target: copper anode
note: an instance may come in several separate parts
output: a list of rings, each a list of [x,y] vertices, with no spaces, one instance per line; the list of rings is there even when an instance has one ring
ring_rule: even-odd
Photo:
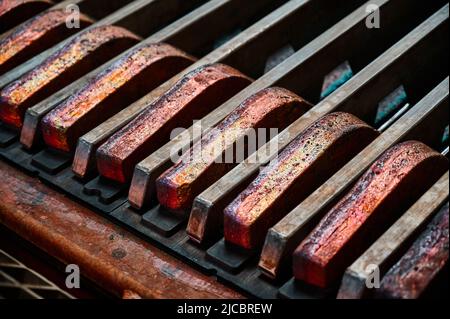
[[[97,150],[97,165],[99,173],[103,176],[123,183],[130,180],[135,165],[170,138],[171,131],[178,127],[187,127],[191,125],[193,120],[201,118],[230,98],[250,83],[250,79],[238,71],[228,66],[221,64],[204,65],[189,73],[177,83],[167,92],[153,103],[134,120],[115,134],[103,145]]]
[[[394,146],[384,153],[357,182],[350,192],[345,195],[326,215],[295,251],[293,257],[293,268],[296,279],[321,288],[328,287],[337,281],[352,261],[367,248],[371,241],[375,239],[406,209],[442,175],[448,168],[448,160],[443,156],[422,143],[415,141],[407,141]]]
[[[66,28],[66,22],[69,15],[64,9],[56,9],[44,12],[32,18],[16,28],[10,33],[0,40],[0,74],[4,73],[9,70],[15,67],[62,40],[72,34],[80,31],[79,28]],[[94,23],[91,19],[80,13],[80,29]]]
[[[7,31],[13,27],[21,23],[35,15],[54,4],[51,0],[4,0],[0,2],[0,34]]]
[[[429,287],[448,266],[449,252],[449,207],[447,203],[434,218],[427,228],[400,259],[386,274],[383,278],[379,289],[377,289],[377,295],[384,298],[405,299],[416,299],[422,297],[426,294]]]
[[[134,49],[103,72],[98,75],[84,87],[45,116],[41,123],[41,127],[44,140],[48,146],[62,151],[69,152],[73,150],[79,137],[128,105],[134,99],[155,87],[192,63],[193,59],[185,53],[169,45],[161,43],[157,44],[145,44]]]
[[[195,196],[200,192],[226,173],[236,163],[217,163],[216,158],[246,134],[248,129],[269,128],[283,128],[296,119],[309,109],[310,105],[292,92],[281,88],[268,88],[257,93],[246,100],[212,130],[209,132],[186,153],[181,158],[178,163],[164,173],[157,179],[156,184],[158,199],[161,205],[174,212],[184,211],[189,209]]]
[[[139,38],[130,32],[122,28],[114,26],[100,26],[83,32],[69,43],[53,54],[38,66],[15,81],[0,91],[0,119],[8,124],[17,128],[22,127],[25,110],[67,85],[98,65],[103,61],[106,61],[127,48],[138,42]]]
[[[315,122],[290,143],[279,155],[275,161],[261,171],[254,181],[224,210],[224,233],[226,241],[247,249],[254,249],[262,245],[268,229],[272,226],[304,199],[311,192],[379,135],[377,131],[352,115],[345,113],[332,113],[325,116]]]

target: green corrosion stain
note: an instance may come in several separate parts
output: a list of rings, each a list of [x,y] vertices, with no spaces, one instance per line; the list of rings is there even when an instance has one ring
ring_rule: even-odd
[[[449,140],[449,126],[447,126],[444,131],[442,138],[442,144],[447,145]]]
[[[407,95],[405,90],[403,86],[400,86],[386,97],[379,103],[374,123],[376,126],[380,126],[406,103],[407,99]]]
[[[348,62],[345,62],[339,66],[326,76],[322,90],[321,99],[325,98],[331,94],[353,77],[353,72]]]

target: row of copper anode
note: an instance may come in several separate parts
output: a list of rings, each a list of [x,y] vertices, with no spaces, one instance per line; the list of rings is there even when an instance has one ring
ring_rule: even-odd
[[[379,158],[344,197],[328,212],[293,253],[293,273],[298,280],[323,288],[333,285],[342,275],[349,263],[364,251],[367,243],[372,241],[443,174],[448,170],[448,162],[445,157],[420,142],[410,141],[393,146]],[[224,238],[229,243],[249,250],[261,248],[267,231],[302,200],[375,139],[380,133],[349,113],[335,112],[324,116],[308,127],[278,155],[278,160],[265,167],[244,191],[224,209]],[[101,176],[120,183],[127,183],[131,180],[134,168],[145,157],[156,150],[169,139],[171,131],[204,116],[253,82],[250,78],[229,66],[217,63],[202,66],[187,74],[149,106],[137,117],[107,140],[97,151],[97,168]],[[158,43],[138,46],[46,115],[41,122],[42,137],[48,147],[65,152],[73,152],[79,137],[106,120],[126,106],[128,98],[156,87],[184,69],[195,61],[193,57],[168,44]],[[243,138],[250,129],[267,128],[283,129],[311,108],[311,104],[286,89],[271,87],[255,94],[241,104],[157,179],[156,188],[159,203],[173,214],[187,214],[196,196],[232,168],[233,164],[217,163],[216,159]],[[0,93],[0,120],[11,126],[21,130],[25,111],[31,106],[61,89],[83,74],[137,43],[139,37],[124,29],[112,26],[91,28],[80,34],[37,67],[2,89]],[[5,70],[22,62],[21,54],[35,54],[37,40],[52,33],[63,21],[59,14],[49,11],[34,18],[0,40],[0,59],[4,58]],[[418,264],[427,258],[436,258],[436,264],[448,257],[448,230],[439,232],[439,241],[419,258],[410,258]],[[441,215],[429,232],[448,227],[448,213]],[[395,279],[386,279],[385,290],[393,286]],[[393,278],[396,271],[392,270],[389,276]]]

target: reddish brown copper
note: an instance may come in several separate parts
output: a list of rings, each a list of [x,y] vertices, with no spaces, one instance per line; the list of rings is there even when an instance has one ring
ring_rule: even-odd
[[[28,176],[0,161],[0,175],[2,179],[0,186],[0,223],[35,245],[48,254],[65,264],[75,264],[80,267],[82,275],[117,297],[123,296],[126,289],[144,298],[192,298],[196,299],[211,298],[244,298],[240,294],[219,283],[212,277],[204,275],[168,254],[149,244],[99,215],[42,184],[38,179]]]
[[[53,5],[52,1],[48,0],[2,0],[0,3],[0,34],[21,23]]]
[[[359,180],[349,193],[340,200],[326,215],[306,239],[299,246],[294,253],[293,262],[294,275],[297,279],[319,287],[328,287],[337,281],[352,261],[357,257],[406,209],[441,176],[448,168],[448,162],[446,158],[420,142],[409,141],[394,146],[384,153]]]
[[[82,89],[45,116],[41,123],[43,138],[47,145],[56,149],[68,152],[72,151],[78,138],[101,123],[114,114],[186,67],[193,62],[192,58],[185,53],[169,45],[160,43],[161,44],[146,44],[131,51],[96,77]]]
[[[268,229],[289,212],[316,188],[378,136],[378,132],[354,116],[346,113],[332,113],[321,118],[304,131],[283,150],[275,161],[261,171],[257,178],[224,210],[224,234],[227,241],[247,249],[253,249],[259,247],[263,242]]]
[[[298,96],[287,90],[279,88],[270,88],[261,91],[250,97],[239,106],[235,110],[213,129],[209,132],[186,153],[182,156],[179,162],[156,180],[157,193],[160,204],[174,212],[181,212],[189,209],[195,196],[208,187],[236,164],[234,158],[230,161],[224,160],[220,164],[217,160],[238,141],[242,139],[251,129],[266,128],[278,128],[283,129],[309,109],[310,105]]]
[[[0,93],[0,119],[6,123],[15,127],[20,128],[23,123],[23,119],[26,109],[32,106],[61,89],[96,67],[107,61],[138,42],[139,38],[130,32],[122,28],[114,26],[101,26],[83,32],[69,43],[49,57],[39,66],[4,88]]]
[[[383,279],[380,287],[377,291],[377,295],[384,298],[407,299],[416,299],[423,296],[428,293],[432,292],[428,289],[434,284],[440,285],[435,282],[448,266],[449,254],[449,207],[448,203],[435,217],[428,227],[414,243],[406,253],[388,272]]]
[[[178,127],[189,127],[193,120],[201,118],[251,83],[250,79],[238,71],[228,66],[220,64],[213,64],[200,67],[185,76],[167,92],[146,109],[143,113],[114,135],[102,146],[97,150],[97,164],[100,174],[106,177],[123,183],[130,179],[135,165],[159,147],[169,140],[171,131]]]
[[[19,26],[12,32],[0,40],[0,75],[31,58],[35,55],[54,45],[72,34],[80,31],[79,28],[68,28],[66,25],[66,20],[69,14],[63,9],[57,10],[50,10],[38,15]],[[93,21],[85,15],[80,14],[80,29],[90,25]]]

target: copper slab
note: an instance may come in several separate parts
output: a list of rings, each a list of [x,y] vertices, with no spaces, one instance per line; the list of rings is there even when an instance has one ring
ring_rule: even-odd
[[[449,253],[449,207],[447,203],[433,220],[427,228],[415,242],[401,259],[393,266],[383,278],[380,288],[377,291],[377,295],[384,298],[407,299],[416,299],[422,296],[437,277],[442,270],[448,265]]]
[[[23,124],[24,115],[27,109],[61,89],[94,68],[107,61],[138,42],[139,38],[130,32],[122,28],[114,26],[100,26],[83,32],[66,45],[49,57],[42,63],[31,71],[26,74],[3,89],[0,93],[0,119],[6,123],[17,128],[21,128]]]
[[[312,232],[299,246],[293,254],[293,265],[294,275],[297,279],[322,288],[328,287],[337,281],[344,272],[347,266],[370,246],[371,242],[384,232],[389,225],[441,176],[448,168],[448,160],[443,156],[422,143],[414,141],[408,141],[396,145],[383,154],[359,180],[349,193],[340,200],[325,216]]]
[[[309,109],[310,105],[302,99],[286,89],[278,88],[268,88],[257,93],[246,100],[213,129],[204,135],[202,139],[180,158],[179,162],[164,173],[156,182],[158,199],[161,205],[174,212],[178,212],[188,210],[192,204],[193,198],[236,165],[234,159],[230,162],[220,163],[216,161],[226,151],[247,134],[250,129],[267,128],[278,128],[283,129]]]
[[[378,136],[378,132],[357,118],[347,113],[331,113],[316,121],[287,146],[280,154],[277,159],[262,170],[257,177],[224,211],[224,233],[226,241],[247,249],[254,249],[262,245],[268,229],[289,212],[316,188]]]
[[[82,89],[50,112],[44,117],[41,123],[41,128],[44,140],[47,145],[58,150],[69,152],[73,150],[79,137],[95,127],[128,105],[132,100],[141,96],[183,69],[193,62],[192,58],[185,53],[169,45],[162,44],[148,44],[134,49],[107,69],[98,75]]]
[[[53,2],[49,0],[3,0],[0,4],[0,34],[21,23],[53,5]]]
[[[131,179],[134,166],[148,155],[168,141],[172,130],[178,127],[187,127],[191,125],[193,120],[201,118],[251,83],[250,79],[238,71],[228,66],[221,64],[212,64],[203,66],[191,72],[183,78],[168,91],[148,107],[144,112],[122,129],[116,133],[103,145],[97,150],[97,165],[99,173],[103,176],[123,183]]]
[[[60,41],[79,31],[79,28],[68,28],[66,25],[66,19],[70,16],[64,9],[50,10],[38,15],[19,26],[0,40],[0,75],[31,58],[35,55],[49,48]],[[80,28],[84,28],[94,22],[87,16],[80,14]]]

